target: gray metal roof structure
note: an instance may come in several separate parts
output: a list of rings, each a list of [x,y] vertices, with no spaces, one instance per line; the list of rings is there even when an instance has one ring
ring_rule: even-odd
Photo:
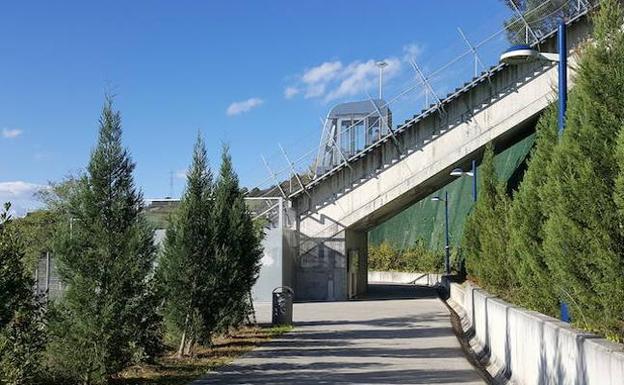
[[[328,118],[335,118],[348,115],[358,115],[363,114],[367,115],[372,114],[376,114],[379,110],[382,114],[386,115],[388,111],[387,103],[382,99],[377,99],[373,100],[367,100],[342,103],[333,107],[328,115]]]

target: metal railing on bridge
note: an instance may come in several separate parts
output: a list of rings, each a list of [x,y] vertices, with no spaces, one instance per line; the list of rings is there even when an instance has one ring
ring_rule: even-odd
[[[339,157],[340,161],[324,172],[319,174],[316,167],[323,144],[310,145],[310,143],[318,143],[321,135],[321,129],[310,130],[306,136],[294,138],[292,144],[288,146],[278,144],[278,151],[268,156],[262,154],[261,158],[269,176],[258,182],[250,194],[255,197],[270,196],[279,196],[287,198],[303,193],[309,188],[358,159],[364,156],[374,148],[388,141],[396,141],[396,136],[413,123],[437,111],[443,111],[445,104],[481,81],[485,81],[496,71],[500,70],[504,65],[498,63],[499,54],[512,43],[522,43],[537,45],[556,30],[556,20],[561,17],[572,19],[585,14],[599,2],[598,0],[548,0],[527,11],[516,8],[510,1],[510,13],[504,26],[479,41],[469,40],[470,33],[458,28],[458,43],[465,48],[461,53],[433,70],[428,70],[429,66],[419,65],[414,57],[405,57],[403,61],[413,69],[413,80],[395,86],[397,92],[380,107],[391,108],[394,121],[404,121],[394,126],[389,125],[385,135],[361,148],[357,152]],[[447,85],[452,82],[463,85],[450,90]],[[357,122],[341,129],[352,130]],[[413,114],[413,110],[420,110],[418,114]],[[373,111],[370,116],[378,113]]]

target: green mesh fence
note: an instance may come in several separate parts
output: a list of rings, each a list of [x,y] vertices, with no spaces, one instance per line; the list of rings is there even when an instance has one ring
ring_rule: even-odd
[[[461,240],[464,224],[473,205],[472,190],[472,178],[467,176],[459,177],[430,195],[421,200],[369,231],[368,236],[369,244],[378,245],[385,240],[398,249],[404,249],[421,240],[432,249],[443,250],[444,246],[444,202],[431,201],[432,197],[443,194],[448,190],[449,198],[449,229],[451,245],[457,246]],[[496,170],[499,178],[507,181],[508,191],[515,189],[521,180],[525,166],[525,161],[535,140],[535,134],[533,133],[512,145],[495,156]],[[477,165],[477,172],[481,166]]]

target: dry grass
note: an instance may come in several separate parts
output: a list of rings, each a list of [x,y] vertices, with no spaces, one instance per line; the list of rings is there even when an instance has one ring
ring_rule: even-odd
[[[173,355],[173,351],[158,360],[156,364],[136,366],[127,369],[116,383],[120,385],[185,385],[212,370],[228,363],[259,345],[277,336],[289,331],[290,327],[251,327],[241,329],[228,337],[220,337],[215,339],[213,348],[198,348],[196,356],[192,358],[176,359]]]

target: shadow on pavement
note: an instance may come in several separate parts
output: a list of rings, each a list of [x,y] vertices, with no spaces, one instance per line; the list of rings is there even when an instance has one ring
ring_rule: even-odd
[[[385,300],[408,299],[435,298],[439,297],[437,289],[433,287],[407,284],[379,283],[369,283],[367,293],[361,300]]]
[[[439,300],[436,288],[415,285],[375,283],[369,285],[366,298],[340,303],[304,303],[295,308],[298,313],[294,331],[265,344],[261,348],[248,353],[242,358],[193,383],[197,385],[256,384],[276,385],[359,384],[483,384],[479,375],[465,359],[453,332],[448,313]]]
[[[475,381],[475,372],[471,370],[428,370],[418,369],[384,370],[385,365],[372,363],[338,363],[330,363],[293,365],[285,364],[270,364],[260,365],[252,369],[248,367],[242,368],[232,365],[219,372],[215,373],[193,383],[199,385],[246,384],[287,385],[348,384],[459,384]]]

